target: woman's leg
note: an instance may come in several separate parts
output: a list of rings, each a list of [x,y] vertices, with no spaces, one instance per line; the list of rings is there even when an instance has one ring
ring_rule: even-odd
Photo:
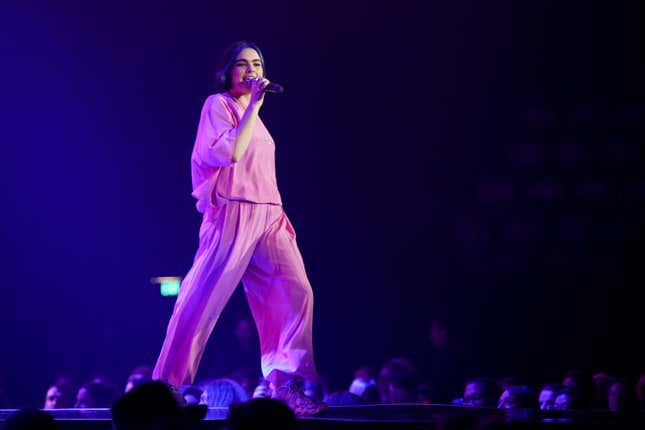
[[[266,227],[266,209],[262,210],[263,205],[231,202],[224,207],[212,210],[205,215],[200,231],[200,245],[192,267],[182,283],[159,358],[153,372],[153,378],[162,380],[176,386],[192,383],[207,341],[220,314],[233,293],[249,263],[256,245]]]
[[[257,326],[261,345],[262,363],[263,374],[275,387],[279,387],[296,375],[306,379],[316,379],[317,374],[314,362],[312,341],[313,295],[311,287],[306,275],[304,264],[296,243],[294,230],[282,208],[274,205],[271,209],[271,224],[258,243],[243,280],[247,298]]]

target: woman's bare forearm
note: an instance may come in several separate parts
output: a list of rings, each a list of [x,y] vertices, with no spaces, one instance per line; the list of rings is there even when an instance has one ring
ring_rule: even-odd
[[[234,163],[240,160],[242,156],[243,156],[249,145],[258,116],[260,107],[258,104],[254,103],[248,106],[241,120],[237,127],[237,134],[233,151],[232,160]]]

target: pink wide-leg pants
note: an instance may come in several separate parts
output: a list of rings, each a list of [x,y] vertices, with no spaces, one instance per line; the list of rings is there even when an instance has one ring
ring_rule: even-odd
[[[281,206],[230,201],[224,207],[207,209],[200,230],[200,243],[193,265],[182,283],[159,358],[153,372],[153,378],[165,381],[176,386],[193,383],[199,363],[209,337],[222,311],[241,279],[258,330],[261,350],[261,364],[263,375],[276,386],[293,375],[316,379],[312,342],[313,294],[295,238],[295,232]]]

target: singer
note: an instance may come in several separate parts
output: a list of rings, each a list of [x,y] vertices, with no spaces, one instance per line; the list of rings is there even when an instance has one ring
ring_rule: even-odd
[[[191,160],[193,195],[197,200],[197,210],[204,214],[199,236],[199,246],[192,266],[182,283],[153,376],[175,387],[192,383],[207,341],[224,307],[241,280],[259,333],[262,373],[269,382],[273,397],[283,400],[299,415],[312,415],[326,409],[326,404],[315,401],[303,393],[303,379],[317,379],[312,343],[313,294],[297,244],[294,230],[282,207],[275,171],[275,143],[259,116],[270,83],[266,76],[264,57],[256,45],[249,42],[235,42],[224,51],[216,71],[216,94],[209,96],[204,103]]]

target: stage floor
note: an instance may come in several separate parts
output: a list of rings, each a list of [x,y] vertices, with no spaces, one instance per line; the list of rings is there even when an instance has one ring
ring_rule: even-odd
[[[386,405],[334,406],[321,416],[299,418],[299,428],[304,430],[325,429],[472,429],[478,428],[506,429],[645,429],[645,414],[624,415],[601,411],[580,411],[574,412],[527,410],[509,410],[482,408],[473,408],[443,405],[397,404]],[[59,422],[61,430],[94,430],[111,429],[110,409],[57,409],[48,411]],[[223,428],[228,408],[210,408],[204,421],[200,423],[200,429],[218,429]],[[0,411],[0,421],[5,421],[15,410],[5,409]]]

